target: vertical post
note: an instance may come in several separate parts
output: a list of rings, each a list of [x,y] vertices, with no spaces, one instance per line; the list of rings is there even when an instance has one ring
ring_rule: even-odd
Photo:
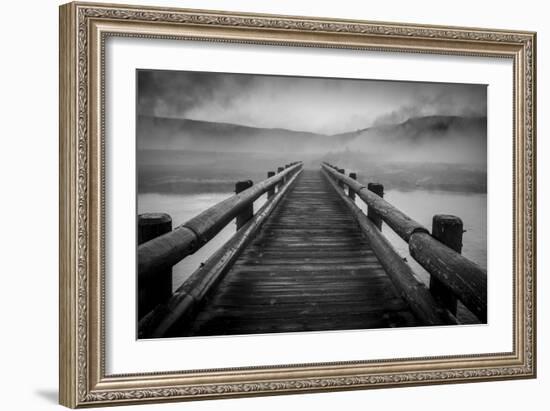
[[[284,178],[279,182],[278,187],[279,192],[280,190],[284,184]],[[282,173],[280,172],[284,171],[284,167],[278,167],[277,172],[278,173]]]
[[[433,215],[432,226],[432,236],[439,241],[458,253],[462,252],[463,224],[462,220],[458,217],[451,215],[441,215]],[[432,276],[430,279],[430,290],[432,294],[436,298],[455,316],[457,312],[457,297],[440,281],[436,278]]]
[[[340,174],[344,174],[345,176],[345,170],[343,169],[338,168],[337,170]],[[339,180],[338,183],[339,186],[344,189],[345,186],[343,182]]]
[[[348,186],[348,197],[353,201],[355,201],[355,198],[356,196],[354,191],[352,191],[351,187]],[[351,172],[350,174],[349,172],[349,177],[354,180],[357,180],[357,174],[353,172]]]
[[[138,280],[138,318],[140,319],[158,305],[164,302],[170,298],[172,294],[172,268],[160,270],[155,274],[153,279],[148,281]],[[172,231],[172,219],[168,214],[162,213],[146,213],[138,216],[138,245],[142,244],[171,231]]]
[[[253,216],[253,203],[249,204],[236,218],[236,227],[237,231],[250,220]],[[237,194],[253,186],[253,182],[250,180],[243,180],[245,181],[240,181],[236,183],[235,188],[235,193]]]
[[[382,228],[382,219],[380,215],[372,208],[368,206],[368,216],[371,220],[378,228],[380,231]],[[384,194],[384,188],[382,184],[378,183],[368,183],[367,189],[372,192],[383,198]]]
[[[269,189],[267,195],[268,200],[272,198],[274,196],[275,192],[275,185]],[[269,178],[273,177],[275,174],[275,172],[273,171],[268,171],[267,176]]]

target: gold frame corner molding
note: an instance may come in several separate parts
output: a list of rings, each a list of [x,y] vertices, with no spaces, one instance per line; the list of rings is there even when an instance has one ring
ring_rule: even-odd
[[[531,32],[303,17],[88,3],[76,2],[60,7],[60,370],[60,403],[68,407],[76,407],[282,394],[528,378],[536,376],[536,68],[536,33]],[[286,366],[244,367],[224,370],[175,370],[171,372],[128,375],[107,375],[105,371],[104,263],[104,129],[103,125],[105,40],[112,36],[151,39],[193,40],[255,44],[262,47],[291,46],[506,58],[513,61],[513,132],[514,155],[513,176],[514,261],[513,274],[513,348],[511,352],[423,358],[387,359],[316,364],[291,364]]]

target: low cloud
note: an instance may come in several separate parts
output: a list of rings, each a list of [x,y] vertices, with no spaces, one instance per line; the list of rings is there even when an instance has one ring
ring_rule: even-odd
[[[390,112],[380,116],[374,120],[373,125],[376,126],[402,123],[412,118],[441,115],[446,116],[479,117],[485,117],[487,112],[486,93],[486,88],[483,86],[472,87],[471,85],[464,85],[464,87],[472,90],[458,90],[455,94],[445,93],[441,93],[430,95],[419,95],[414,103],[403,105]]]

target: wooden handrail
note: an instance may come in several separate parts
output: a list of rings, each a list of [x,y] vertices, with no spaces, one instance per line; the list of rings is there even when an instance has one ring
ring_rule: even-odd
[[[191,317],[200,304],[232,265],[246,245],[252,240],[262,225],[276,208],[299,175],[300,169],[288,178],[288,183],[271,198],[249,221],[195,271],[191,275],[172,295],[165,303],[159,305],[138,322],[138,338],[156,338],[177,335],[185,325],[185,320]]]
[[[370,207],[404,240],[408,243],[411,256],[417,261],[433,276],[446,285],[453,294],[475,315],[485,323],[487,319],[487,272],[475,263],[435,239],[424,226],[412,219],[385,200],[369,190],[366,186],[340,172],[338,168],[323,162],[322,168],[332,179],[345,185],[354,192]]]
[[[297,162],[271,177],[215,205],[171,231],[143,244],[138,247],[138,280],[147,280],[160,270],[171,267],[187,256],[194,253],[210,240],[247,207],[262,195],[282,182],[287,182],[291,176],[302,168],[302,162]]]
[[[346,195],[328,175],[325,170],[324,174],[331,185],[354,216],[361,230],[367,238],[372,249],[400,295],[407,303],[417,318],[425,325],[442,325],[457,324],[457,319],[436,301],[426,286],[416,279],[410,266],[404,261],[391,244],[372,221],[367,217],[351,198]]]
[[[358,181],[354,180],[342,173],[336,168],[327,164],[322,164],[323,169],[327,171],[331,177],[344,184],[357,194],[368,206],[373,208],[392,229],[404,240],[408,242],[410,237],[413,233],[418,231],[428,233],[429,231],[422,225],[409,217],[388,202],[371,191],[364,185]]]

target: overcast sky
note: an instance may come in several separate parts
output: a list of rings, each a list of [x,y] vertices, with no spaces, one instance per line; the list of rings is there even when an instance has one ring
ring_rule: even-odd
[[[138,113],[163,117],[171,117],[231,123],[259,127],[278,128],[334,134],[368,127],[374,124],[402,122],[411,117],[436,114],[449,115],[486,116],[486,85],[477,85],[335,79],[196,72],[164,71],[138,71]]]

